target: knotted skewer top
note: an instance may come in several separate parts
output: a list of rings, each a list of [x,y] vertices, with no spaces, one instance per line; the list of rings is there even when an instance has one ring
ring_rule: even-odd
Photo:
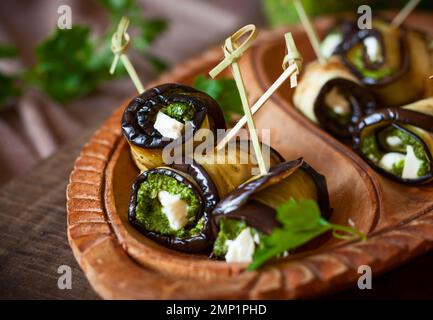
[[[241,58],[244,52],[250,47],[257,36],[256,28],[254,24],[250,24],[243,27],[226,39],[223,48],[224,53],[225,57],[220,63],[209,72],[209,74],[213,79],[220,73],[234,62]],[[242,43],[238,43],[242,37],[246,36],[248,35],[246,39]]]
[[[144,92],[144,88],[132,64],[126,54],[127,51],[131,43],[130,35],[126,32],[129,25],[129,19],[126,17],[122,17],[120,21],[116,32],[113,34],[111,44],[111,49],[114,54],[114,58],[112,64],[110,68],[110,74],[113,74],[115,70],[120,59],[122,60],[123,64],[135,86],[137,90],[140,94]]]
[[[123,16],[119,23],[117,31],[113,35],[111,41],[111,49],[115,56],[110,69],[110,73],[113,74],[116,68],[119,61],[121,55],[125,54],[129,48],[130,44],[130,36],[126,31],[129,25],[129,19]]]
[[[290,65],[295,64],[297,68],[297,71],[290,76],[290,80],[291,88],[293,88],[297,86],[297,77],[301,71],[303,60],[302,56],[297,49],[297,48],[291,33],[289,32],[285,34],[285,40],[287,49],[287,53],[285,57],[284,58],[282,65],[283,70],[286,70]]]

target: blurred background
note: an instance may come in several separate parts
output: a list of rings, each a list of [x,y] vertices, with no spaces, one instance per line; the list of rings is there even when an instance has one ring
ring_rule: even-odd
[[[7,0],[2,2],[0,14],[0,186],[15,176],[27,170],[43,159],[50,156],[63,144],[72,139],[88,128],[95,128],[126,98],[134,94],[135,89],[123,69],[119,68],[114,76],[109,75],[108,70],[113,57],[110,48],[110,38],[122,15],[127,15],[131,21],[130,32],[133,38],[133,47],[128,53],[144,84],[170,67],[201,52],[210,46],[217,44],[241,25],[248,23],[269,27],[297,23],[298,19],[290,0],[74,0],[39,0],[35,1]],[[355,0],[351,1],[333,0],[302,0],[310,16],[348,11],[356,12],[356,8],[362,4],[372,5],[373,10],[390,9],[399,10],[407,0]],[[63,5],[69,5],[72,11],[72,30],[61,30],[56,27],[59,17],[58,8]],[[433,0],[423,0],[417,10],[433,10]]]

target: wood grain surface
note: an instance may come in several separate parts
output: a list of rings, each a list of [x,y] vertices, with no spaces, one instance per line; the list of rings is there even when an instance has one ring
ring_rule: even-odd
[[[72,255],[70,248],[67,242],[66,227],[65,191],[70,171],[74,161],[84,143],[91,135],[91,131],[87,131],[72,143],[60,149],[60,151],[33,169],[23,174],[0,189],[0,299],[94,299],[98,297],[90,287],[87,281]],[[57,285],[59,275],[57,271],[60,265],[69,265],[72,269],[72,290],[60,290]]]

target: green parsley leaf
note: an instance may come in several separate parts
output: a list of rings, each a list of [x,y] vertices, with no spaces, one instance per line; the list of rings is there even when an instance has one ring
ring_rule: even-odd
[[[159,73],[167,69],[167,64],[164,60],[160,59],[152,54],[148,52],[144,52],[143,54],[146,58],[148,63],[152,66],[153,70]]]
[[[318,225],[309,230],[304,230],[276,229],[271,235],[263,237],[264,246],[258,247],[253,256],[253,262],[248,267],[249,271],[255,270],[268,260],[277,256],[291,249],[297,248],[313,239],[331,229],[330,225]]]
[[[302,199],[297,201],[292,198],[282,205],[277,210],[277,219],[283,227],[275,229],[272,233],[261,238],[261,243],[256,250],[254,254],[252,263],[248,266],[247,270],[251,271],[257,269],[267,261],[287,251],[300,247],[315,238],[328,231],[332,231],[335,237],[347,240],[352,240],[356,238],[366,239],[365,235],[351,227],[332,224],[321,217],[320,210],[316,202],[310,199]]]
[[[312,201],[302,201],[298,202],[292,198],[285,203],[280,206],[277,210],[277,219],[285,228],[300,229],[305,229],[314,228],[320,220],[321,216],[320,211],[317,206],[316,202]]]
[[[0,107],[2,107],[10,98],[18,95],[20,91],[17,85],[17,77],[14,75],[7,75],[0,72]],[[0,58],[12,58],[16,56],[18,52],[16,48],[9,45],[0,44]]]
[[[149,45],[156,40],[158,36],[166,30],[168,25],[166,20],[155,18],[157,19],[151,19],[142,21],[140,25],[140,37],[145,40],[145,42]]]
[[[14,47],[7,45],[0,45],[0,58],[11,58],[16,56],[18,52],[18,50]]]
[[[122,16],[127,16],[130,21],[130,28],[135,29],[136,33],[132,42],[132,47],[142,53],[144,57],[155,72],[159,73],[163,71],[167,68],[167,64],[162,60],[156,57],[148,52],[150,46],[167,28],[167,21],[159,18],[148,19],[143,17],[141,13],[140,7],[135,0],[99,0],[103,7],[105,7],[109,13],[109,17],[114,28],[112,28],[108,31],[109,37],[109,41],[111,41],[111,37],[116,27]]]
[[[10,76],[0,74],[0,106],[10,97],[18,94],[20,90],[17,85],[17,80],[24,82],[21,86],[26,87],[30,85],[35,85],[45,92],[54,100],[61,103],[67,102],[83,96],[96,89],[100,83],[111,78],[108,71],[113,60],[113,54],[111,50],[111,38],[121,17],[126,14],[130,19],[131,25],[139,31],[136,37],[137,41],[132,41],[133,45],[137,44],[136,49],[143,53],[144,57],[157,73],[167,68],[164,62],[148,52],[150,45],[167,27],[166,22],[160,19],[154,19],[146,20],[141,16],[140,7],[135,0],[98,0],[107,11],[111,22],[111,26],[104,35],[97,39],[92,39],[89,28],[82,26],[76,25],[69,29],[56,29],[51,36],[37,46],[36,51],[37,61],[34,67],[21,74]],[[0,45],[0,58],[9,58],[17,55],[17,50],[11,46]],[[119,64],[114,75],[122,75],[126,74],[123,64]]]
[[[117,14],[121,15],[127,13],[127,12],[138,8],[136,3],[135,0],[99,0],[100,3],[106,8],[109,13],[113,14]]]
[[[239,115],[243,115],[243,110],[241,100],[237,88],[235,81],[232,79],[227,78],[215,79],[208,79],[203,75],[199,75],[194,79],[193,87],[197,89],[205,92],[208,94],[218,102],[223,111],[226,121],[230,120],[233,114]]]
[[[18,95],[20,91],[19,90],[16,85],[14,77],[6,75],[0,73],[0,108],[11,98]]]

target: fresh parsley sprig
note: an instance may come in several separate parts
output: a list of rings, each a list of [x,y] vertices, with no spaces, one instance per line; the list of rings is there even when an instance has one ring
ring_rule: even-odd
[[[111,37],[120,19],[124,15],[130,16],[131,26],[136,29],[133,45],[153,68],[157,72],[164,70],[166,66],[165,62],[156,57],[149,52],[150,46],[167,27],[166,21],[159,19],[146,19],[142,17],[139,6],[135,0],[98,0],[107,11],[110,21],[110,27],[101,37],[93,38],[89,28],[85,26],[75,25],[70,29],[61,30],[56,28],[52,35],[39,44],[36,48],[36,64],[28,70],[12,76],[0,74],[0,106],[4,104],[10,97],[18,95],[20,91],[30,86],[38,87],[56,101],[62,103],[68,102],[81,97],[93,91],[104,81],[112,79],[108,71],[110,67],[113,57],[111,49]],[[16,49],[8,46],[0,46],[0,58],[10,58],[16,54]],[[125,68],[121,67],[116,70],[117,75],[125,74]],[[20,80],[21,88],[17,88],[17,80]]]
[[[229,78],[211,79],[206,78],[204,75],[200,75],[195,78],[193,85],[196,89],[200,90],[205,92],[217,101],[223,111],[226,121],[230,121],[233,115],[243,115],[243,110],[238,90],[236,84],[234,80]]]
[[[49,95],[50,97],[59,102],[67,102],[85,95],[94,90],[101,82],[109,77],[107,70],[109,62],[101,60],[100,55],[97,62],[95,57],[98,57],[96,45],[90,38],[90,28],[76,25],[69,29],[56,29],[53,35],[44,41],[36,48],[37,62],[34,68],[28,72],[28,78],[32,84],[36,85]]]
[[[262,236],[260,245],[256,250],[254,254],[252,263],[248,266],[247,270],[251,271],[257,269],[270,259],[278,256],[289,250],[294,249],[327,232],[332,230],[333,235],[339,238],[350,240],[358,238],[365,240],[366,236],[354,228],[330,223],[321,216],[320,209],[315,201],[308,199],[304,199],[297,201],[292,198],[277,209],[277,219],[281,224],[281,228],[277,228],[269,235]]]
[[[14,75],[10,75],[2,73],[0,73],[0,108],[11,98],[18,95],[20,91],[18,83],[19,77]],[[5,59],[12,58],[17,55],[17,49],[9,45],[0,44],[0,58]]]
[[[8,45],[1,44],[0,47],[0,58],[11,58],[16,56],[18,52],[18,51],[15,47]]]
[[[122,16],[127,16],[130,21],[131,27],[136,29],[136,33],[134,36],[134,40],[132,43],[132,47],[141,53],[146,60],[152,67],[154,71],[159,72],[164,71],[167,67],[166,62],[152,54],[149,50],[151,44],[167,29],[168,25],[166,20],[159,18],[145,19],[141,14],[140,7],[135,0],[98,0],[101,4],[108,12],[112,27],[106,33],[109,38],[107,43],[111,42],[111,36],[115,30]],[[108,53],[112,54],[111,51]]]

